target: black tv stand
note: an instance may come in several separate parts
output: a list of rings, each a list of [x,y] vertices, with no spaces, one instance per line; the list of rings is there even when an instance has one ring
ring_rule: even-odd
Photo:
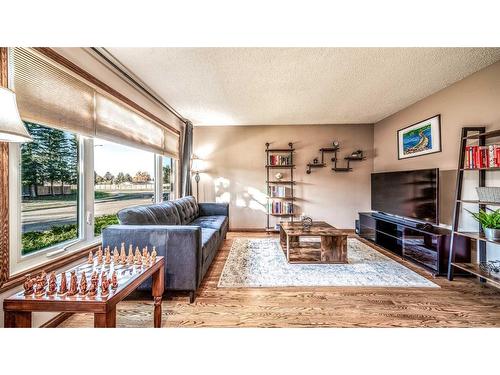
[[[451,235],[451,230],[427,223],[421,223],[378,212],[369,212],[367,213],[359,213],[359,236],[364,238],[406,259],[413,261],[436,275],[446,275],[448,267],[448,259]],[[471,256],[471,240],[465,237],[456,238],[461,243],[456,243],[456,258],[463,262],[470,262]]]

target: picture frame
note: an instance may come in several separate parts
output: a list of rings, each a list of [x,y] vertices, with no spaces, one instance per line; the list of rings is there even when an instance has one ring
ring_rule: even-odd
[[[398,160],[437,153],[442,151],[441,138],[441,133],[440,114],[436,115],[408,126],[397,131],[398,149]]]

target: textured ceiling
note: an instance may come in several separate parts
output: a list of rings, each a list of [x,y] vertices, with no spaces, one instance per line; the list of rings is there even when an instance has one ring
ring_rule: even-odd
[[[106,48],[109,52],[181,114],[197,125],[262,125],[287,124],[367,123],[376,122],[455,82],[495,62],[500,60],[500,48]]]

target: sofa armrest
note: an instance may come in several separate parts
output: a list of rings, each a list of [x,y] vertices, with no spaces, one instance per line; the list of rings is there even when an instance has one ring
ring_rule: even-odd
[[[229,204],[227,203],[199,203],[199,206],[200,216],[209,216],[216,215],[225,216],[229,217]]]
[[[189,290],[196,290],[201,281],[202,261],[201,228],[197,226],[159,225],[111,225],[103,230],[102,235],[103,247],[109,246],[112,250],[115,246],[119,248],[123,242],[127,250],[131,243],[135,251],[136,245],[141,249],[146,246],[151,250],[155,245],[158,256],[165,256],[165,284],[168,289]]]

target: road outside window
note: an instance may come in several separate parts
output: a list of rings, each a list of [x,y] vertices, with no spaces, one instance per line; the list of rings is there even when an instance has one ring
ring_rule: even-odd
[[[22,234],[22,256],[79,238],[78,217],[78,198],[79,194],[78,183],[78,140],[75,134],[26,122],[26,126],[34,141],[21,144],[21,189],[22,197],[21,212]]]
[[[94,215],[95,219],[94,234],[99,237],[103,228],[118,223],[117,212],[126,207],[145,204],[151,204],[154,199],[154,162],[155,158],[153,153],[148,152],[95,138],[94,145],[94,192],[95,196]]]

